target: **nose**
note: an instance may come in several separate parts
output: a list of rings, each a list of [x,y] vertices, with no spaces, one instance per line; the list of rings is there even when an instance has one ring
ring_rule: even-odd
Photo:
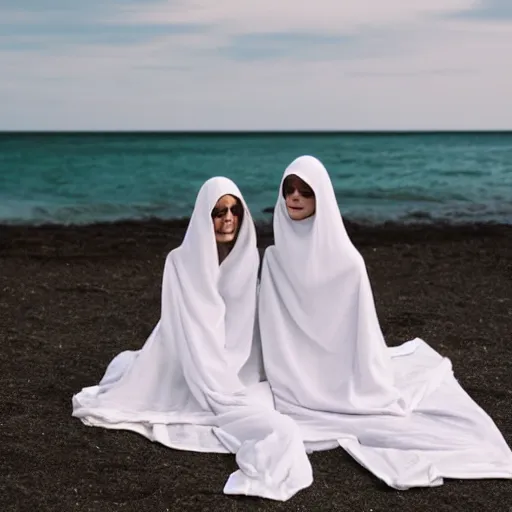
[[[230,209],[226,213],[226,214],[223,219],[224,221],[224,223],[229,223],[233,221],[233,214]]]
[[[293,200],[298,200],[300,197],[300,195],[297,189],[295,189],[292,194],[291,196]]]

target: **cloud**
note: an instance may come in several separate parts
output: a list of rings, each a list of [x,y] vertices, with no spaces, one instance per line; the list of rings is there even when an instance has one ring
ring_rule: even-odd
[[[353,47],[357,40],[356,36],[343,36],[323,35],[310,33],[288,32],[276,32],[274,33],[257,33],[239,34],[232,36],[226,44],[220,46],[216,51],[221,55],[231,60],[240,61],[271,60],[280,60],[284,58],[288,58],[305,60],[309,58],[314,58],[316,53],[323,55],[337,53],[343,53],[344,49]]]
[[[128,44],[142,42],[168,35],[173,36],[203,31],[208,28],[195,23],[142,24],[144,23],[122,24],[108,21],[112,16],[119,14],[121,6],[126,9],[139,4],[139,0],[105,0],[101,2],[94,0],[71,5],[68,0],[48,0],[44,2],[32,0],[25,0],[22,11],[19,7],[19,2],[11,0],[3,0],[4,8],[0,20],[0,48],[18,51],[31,50],[43,51],[71,45],[106,44]]]
[[[69,46],[97,44],[127,44],[149,41],[162,36],[177,36],[190,33],[200,32],[204,30],[203,26],[182,24],[161,26],[145,25],[130,26],[126,25],[116,25],[87,23],[89,24],[72,25],[61,27],[51,24],[36,27],[23,31],[13,26],[3,28],[0,40],[0,49],[10,49],[20,51],[29,50],[44,51]]]
[[[406,3],[398,0],[377,3],[372,0],[352,0],[341,3],[336,0],[320,0],[298,4],[293,0],[283,0],[279,2],[244,0],[220,0],[213,2],[202,0],[174,0],[150,2],[139,0],[92,0],[71,6],[67,0],[47,0],[44,4],[35,0],[25,0],[22,11],[15,0],[4,0],[3,24],[0,48],[18,51],[102,43],[109,44],[128,44],[156,40],[166,35],[208,33],[207,38],[183,38],[181,42],[176,40],[174,49],[203,50],[208,58],[216,48],[223,58],[235,60],[278,59],[284,56],[310,58],[322,51],[353,55],[356,44],[365,54],[376,40],[375,33],[387,29],[391,47],[393,44],[393,33],[400,32],[401,27],[413,24],[434,13],[441,14],[459,13],[471,8],[475,0],[410,0]]]
[[[393,72],[385,71],[355,71],[348,73],[350,76],[363,77],[390,78],[394,78],[398,77],[403,78],[420,77],[445,76],[458,76],[462,75],[467,76],[475,75],[477,73],[475,69],[422,69],[424,70],[410,71],[405,70],[401,71],[391,71]]]
[[[452,17],[465,20],[503,22],[510,23],[512,20],[512,2],[509,0],[482,0],[474,7],[476,8],[467,11],[459,12],[452,14]]]
[[[163,24],[172,23],[206,23],[214,25],[221,31],[231,34],[255,32],[259,33],[294,32],[316,32],[320,31],[324,34],[338,34],[350,32],[369,26],[379,27],[417,21],[426,15],[464,11],[474,6],[474,0],[409,0],[405,3],[401,0],[388,0],[384,2],[376,2],[372,0],[350,0],[342,2],[335,0],[317,0],[313,2],[297,2],[293,0],[281,0],[277,2],[267,0],[258,2],[251,0],[219,0],[212,2],[205,0],[198,0],[194,2],[178,1],[135,5],[130,9],[125,9],[121,16],[116,18],[118,22]]]
[[[511,127],[512,111],[512,73],[504,65],[512,39],[509,27],[490,20],[476,24],[468,16],[482,8],[482,3],[469,0],[389,0],[383,3],[372,0],[318,0],[309,3],[236,0],[179,0],[152,2],[140,0],[92,0],[73,5],[68,0],[24,1],[22,11],[17,0],[2,0],[6,8],[0,40],[0,129],[350,129],[489,128]]]
[[[102,11],[106,9],[115,11],[122,6],[135,6],[141,4],[141,0],[89,0],[86,2],[72,3],[67,0],[44,0],[44,2],[39,0],[23,0],[23,3],[18,0],[2,0],[2,7],[6,12],[13,11],[23,12],[27,14],[43,14],[53,13],[61,11],[66,11],[72,13],[97,12],[100,8]]]

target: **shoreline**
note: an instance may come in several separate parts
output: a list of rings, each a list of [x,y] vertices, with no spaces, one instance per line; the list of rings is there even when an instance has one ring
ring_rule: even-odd
[[[75,225],[57,224],[52,223],[39,225],[22,224],[18,225],[0,224],[0,257],[10,255],[12,251],[17,255],[24,251],[27,257],[30,253],[46,252],[59,253],[62,257],[67,249],[72,250],[81,247],[84,251],[96,244],[95,253],[114,250],[117,243],[126,248],[140,249],[145,238],[146,249],[167,246],[171,249],[177,247],[183,238],[190,219],[185,217],[169,220],[154,219],[105,222]],[[422,223],[404,224],[391,221],[376,225],[365,224],[345,220],[344,224],[351,239],[355,246],[407,244],[424,243],[487,238],[492,239],[509,238],[512,246],[512,224],[495,223],[490,222],[451,224],[442,222],[426,224]],[[264,248],[273,243],[273,232],[272,223],[268,221],[256,221],[256,227],[258,248]]]
[[[369,219],[365,220],[344,217],[343,221],[347,229],[354,228],[374,229],[385,228],[410,228],[414,229],[421,228],[468,228],[475,226],[480,228],[489,227],[512,227],[512,217],[509,221],[495,220],[477,220],[473,221],[461,218],[462,220],[426,218],[412,218],[408,220],[398,219],[389,219],[378,222]],[[18,222],[5,221],[0,220],[0,230],[19,228],[33,229],[42,228],[86,228],[99,226],[151,224],[152,225],[165,224],[171,227],[186,227],[191,216],[178,216],[169,218],[159,217],[135,218],[124,218],[109,220],[100,220],[84,222],[72,222],[68,223],[48,221]],[[253,217],[253,221],[256,226],[264,229],[272,227],[272,209],[264,209],[265,218]]]

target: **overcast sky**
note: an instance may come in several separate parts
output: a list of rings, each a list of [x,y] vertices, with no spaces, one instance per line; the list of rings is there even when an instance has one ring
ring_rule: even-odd
[[[365,130],[394,129],[512,129],[512,0],[68,0],[0,0],[0,129],[210,130],[315,129]]]

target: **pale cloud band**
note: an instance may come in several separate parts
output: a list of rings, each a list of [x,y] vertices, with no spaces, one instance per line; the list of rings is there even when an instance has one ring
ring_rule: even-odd
[[[275,1],[221,0],[214,2],[187,0],[148,2],[141,0],[96,0],[70,7],[69,0],[25,1],[4,0],[0,9],[0,67],[4,71],[0,80],[0,129],[468,129],[512,129],[512,73],[506,64],[512,49],[512,12],[507,0],[355,0]]]

